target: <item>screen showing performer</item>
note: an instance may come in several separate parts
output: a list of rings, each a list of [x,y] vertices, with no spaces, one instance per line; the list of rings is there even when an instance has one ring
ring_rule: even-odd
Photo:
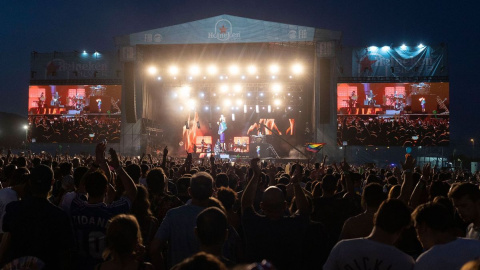
[[[28,115],[29,123],[33,128],[29,130],[29,140],[33,138],[36,142],[43,143],[49,143],[53,142],[64,143],[97,143],[104,139],[112,143],[120,143],[121,97],[122,85],[29,85],[28,110]]]
[[[337,85],[338,145],[342,145],[342,141],[347,141],[349,145],[409,146],[444,146],[449,144],[449,83],[445,82],[425,83],[411,82],[413,83],[341,83]],[[351,106],[350,98],[354,90],[359,99],[365,102],[359,102],[355,108]]]

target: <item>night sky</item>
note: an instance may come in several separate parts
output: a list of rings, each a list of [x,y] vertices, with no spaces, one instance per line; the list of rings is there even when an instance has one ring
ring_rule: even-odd
[[[143,0],[139,1],[115,0],[96,1],[91,0],[73,1],[58,0],[3,2],[0,14],[0,55],[1,62],[0,83],[0,111],[15,113],[26,116],[27,112],[28,82],[30,77],[30,53],[34,51],[43,52],[83,50],[111,51],[115,48],[112,37],[197,20],[223,14],[340,31],[344,34],[342,43],[346,46],[392,45],[397,46],[402,44],[415,45],[422,43],[426,45],[435,45],[445,41],[448,47],[452,146],[459,149],[471,147],[470,138],[475,138],[480,144],[480,81],[480,70],[477,64],[480,59],[480,2],[469,0],[459,1],[433,0],[376,1],[308,0],[236,0],[177,0],[163,1]]]

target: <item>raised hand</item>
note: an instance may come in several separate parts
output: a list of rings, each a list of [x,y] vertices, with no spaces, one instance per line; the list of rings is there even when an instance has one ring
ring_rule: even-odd
[[[261,176],[261,170],[258,164],[258,162],[261,160],[258,158],[253,158],[250,162],[250,166],[252,169],[255,175],[259,176],[260,174]]]
[[[120,167],[120,160],[116,152],[112,147],[111,149],[110,147],[109,152],[111,158],[110,165],[115,169]]]
[[[405,159],[405,163],[402,164],[402,167],[404,171],[406,170],[410,170],[410,172],[413,172],[414,166],[415,168],[416,161],[410,154],[406,154]]]

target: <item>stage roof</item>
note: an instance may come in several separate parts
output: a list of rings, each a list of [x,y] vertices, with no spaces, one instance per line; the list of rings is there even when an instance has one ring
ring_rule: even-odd
[[[311,27],[286,24],[259,20],[227,15],[222,15],[213,17],[171,26],[115,37],[115,44],[120,47],[124,46],[147,45],[178,44],[197,44],[248,43],[281,42],[305,42],[328,41],[340,40],[341,36],[341,32],[322,29],[318,29]]]

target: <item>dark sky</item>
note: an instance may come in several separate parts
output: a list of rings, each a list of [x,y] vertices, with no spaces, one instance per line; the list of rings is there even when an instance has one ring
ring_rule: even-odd
[[[480,17],[478,13],[480,2],[471,0],[454,1],[440,0],[367,1],[321,0],[171,0],[167,1],[139,0],[85,0],[77,1],[55,0],[30,0],[25,1],[11,1],[7,4],[3,4],[0,13],[0,57],[1,61],[0,84],[0,111],[16,113],[27,116],[28,81],[30,74],[29,64],[31,51],[45,52],[83,50],[110,50],[114,49],[113,36],[122,35],[224,14],[341,31],[343,35],[344,46],[393,45],[439,44],[444,41],[448,46],[449,59],[451,128],[453,142],[459,147],[469,145],[469,138],[477,138],[480,144],[480,81],[480,68],[476,65],[480,59]]]

